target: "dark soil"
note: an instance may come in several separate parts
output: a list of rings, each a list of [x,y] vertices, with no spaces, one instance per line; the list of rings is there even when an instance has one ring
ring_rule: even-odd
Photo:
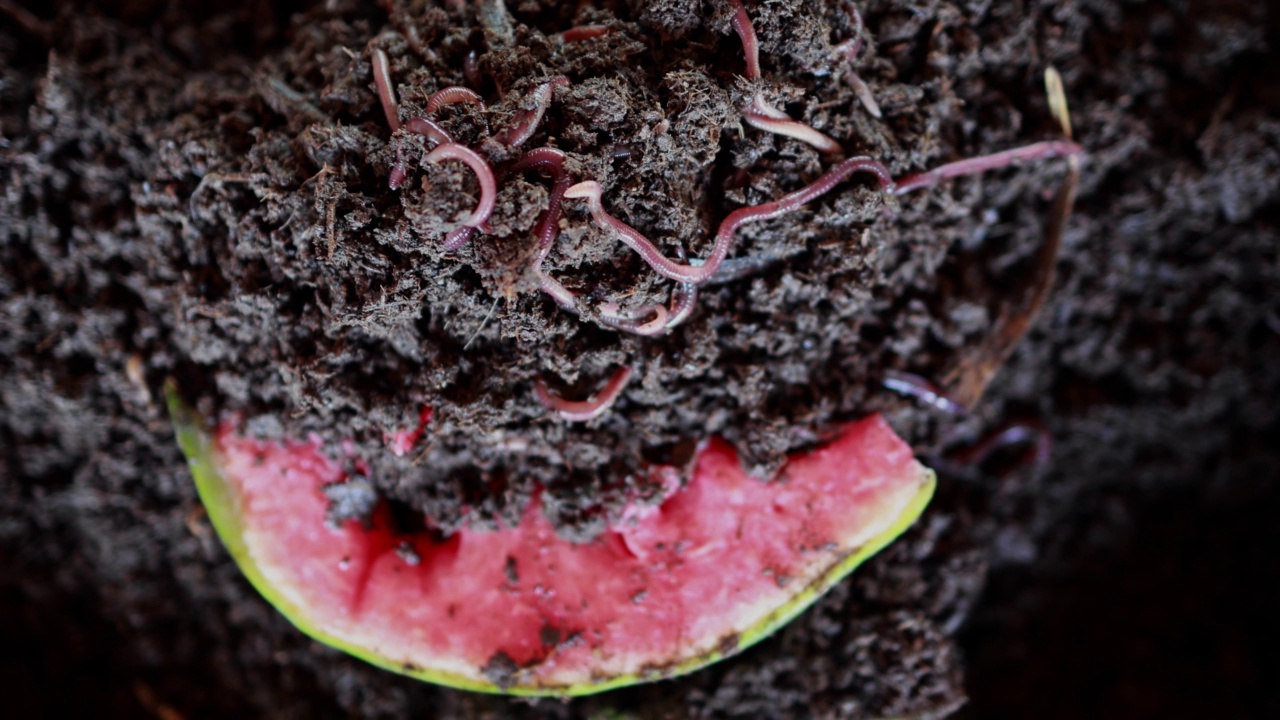
[[[739,125],[736,110],[752,92],[725,2],[509,3],[512,20],[428,2],[169,2],[63,3],[54,10],[0,0],[0,468],[0,681],[20,717],[95,716],[788,717],[940,716],[961,710],[974,717],[1275,717],[1278,627],[1260,588],[1275,581],[1280,438],[1280,87],[1271,79],[1280,11],[1260,2],[860,2],[873,41],[856,66],[885,111],[872,119],[832,69],[831,47],[852,30],[838,4],[747,3],[760,35],[765,91],[774,102],[899,173],[1056,136],[1039,77],[1048,64],[1061,69],[1086,159],[1077,212],[1064,236],[1054,295],[967,421],[889,394],[878,381],[892,367],[967,388],[1004,316],[1028,295],[1062,163],[1040,163],[889,200],[859,176],[795,214],[740,230],[732,256],[770,259],[749,276],[705,287],[692,319],[664,338],[636,338],[598,322],[600,303],[666,302],[671,287],[571,202],[547,270],[580,296],[580,318],[542,296],[528,268],[548,183],[533,172],[504,183],[490,230],[453,255],[438,244],[475,200],[474,176],[457,163],[417,167],[399,193],[386,186],[395,157],[420,158],[422,138],[388,130],[371,84],[370,47],[385,49],[408,118],[440,87],[465,83],[464,61],[475,50],[487,108],[446,107],[441,124],[499,164],[513,155],[492,141],[542,80],[568,75],[529,148],[551,143],[568,153],[572,175],[602,181],[606,207],[674,253],[705,256],[717,223],[730,209],[773,199],[814,179],[832,164],[806,145]],[[530,704],[443,690],[385,673],[306,640],[252,591],[211,535],[157,397],[168,376],[211,415],[235,411],[257,435],[351,439],[374,463],[373,486],[443,528],[515,516],[539,483],[564,534],[578,539],[599,530],[649,462],[680,462],[694,437],[723,434],[761,474],[841,421],[880,409],[945,470],[940,495],[917,528],[782,633],[737,658],[684,679],[579,701]],[[586,397],[621,363],[637,371],[620,402],[599,420],[569,425],[548,415],[531,392],[540,377],[568,397]],[[973,468],[955,449],[1008,422],[1042,425],[1055,440],[1050,464],[1027,463],[1012,448]],[[382,451],[384,433],[413,426],[423,404],[436,410],[424,441],[403,459]],[[607,24],[610,35],[571,44],[554,35],[580,24]]]

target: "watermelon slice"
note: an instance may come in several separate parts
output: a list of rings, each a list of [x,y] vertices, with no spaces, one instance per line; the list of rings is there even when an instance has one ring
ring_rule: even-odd
[[[792,458],[772,483],[745,475],[730,444],[712,439],[699,453],[691,479],[656,505],[631,507],[622,522],[590,543],[576,545],[558,537],[535,499],[516,526],[493,531],[463,530],[446,539],[396,531],[386,506],[375,510],[370,521],[325,522],[333,489],[349,481],[341,466],[326,455],[318,441],[282,444],[243,437],[229,423],[208,434],[199,418],[170,391],[169,400],[177,435],[211,519],[221,539],[252,584],[305,634],[379,666],[426,681],[470,690],[525,695],[579,695],[688,672],[750,646],[795,616],[856,566],[890,542],[918,517],[933,493],[935,479],[878,415],[849,425],[827,446]]]

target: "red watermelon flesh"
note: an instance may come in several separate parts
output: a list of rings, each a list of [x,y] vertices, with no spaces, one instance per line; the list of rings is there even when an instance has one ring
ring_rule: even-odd
[[[375,664],[429,681],[475,690],[535,695],[575,695],[688,672],[751,644],[786,622],[862,561],[893,539],[919,515],[932,493],[934,478],[878,415],[849,425],[828,445],[792,459],[771,483],[744,474],[731,445],[714,439],[699,452],[691,479],[654,507],[633,507],[625,520],[590,543],[575,544],[559,538],[534,499],[517,526],[492,531],[464,530],[441,542],[428,533],[402,534],[394,530],[387,507],[379,507],[368,524],[349,520],[336,528],[326,525],[327,485],[348,481],[341,465],[328,457],[318,441],[282,444],[242,437],[228,424],[211,436],[200,432],[197,418],[175,401],[175,424],[209,514],[225,544],[258,590],[307,634]]]

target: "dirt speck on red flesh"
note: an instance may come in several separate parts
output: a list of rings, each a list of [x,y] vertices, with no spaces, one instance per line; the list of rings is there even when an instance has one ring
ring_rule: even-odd
[[[485,380],[490,359],[579,388],[594,387],[616,363],[636,360],[640,374],[617,409],[632,427],[738,428],[735,440],[763,466],[825,419],[882,407],[927,446],[937,422],[874,385],[885,366],[940,377],[985,330],[1038,243],[1052,163],[967,181],[899,203],[895,221],[881,219],[877,195],[855,181],[798,214],[742,232],[738,253],[789,251],[760,275],[712,290],[690,323],[663,342],[623,337],[559,312],[520,275],[510,303],[505,293],[547,184],[532,173],[510,187],[498,219],[512,237],[478,237],[455,270],[408,231],[413,203],[437,204],[456,217],[470,210],[475,180],[453,163],[415,172],[406,197],[385,190],[393,149],[372,88],[365,45],[387,27],[418,27],[422,54],[395,37],[382,36],[407,111],[459,75],[468,51],[494,55],[479,64],[496,131],[529,88],[527,74],[566,71],[578,82],[557,94],[546,124],[579,170],[607,175],[606,206],[664,242],[683,239],[697,258],[722,210],[779,196],[824,167],[808,148],[749,129],[720,129],[742,96],[740,47],[718,2],[618,3],[580,15],[511,3],[516,20],[546,37],[581,22],[625,29],[577,48],[546,43],[500,50],[429,3],[392,4],[394,17],[370,4],[320,3],[291,23],[302,3],[60,3],[55,9],[14,0],[51,26],[50,45],[0,11],[0,557],[0,647],[17,717],[110,709],[138,717],[163,703],[189,716],[587,716],[619,707],[641,717],[872,717],[944,714],[963,698],[956,632],[976,604],[990,563],[998,575],[973,636],[976,716],[1044,714],[1009,685],[1043,686],[1070,645],[1026,653],[1022,629],[1067,617],[1055,589],[1098,573],[1072,558],[1127,546],[1161,496],[1189,513],[1278,503],[1251,480],[1278,476],[1280,312],[1276,222],[1280,101],[1267,77],[1280,33],[1265,3],[860,3],[874,42],[858,66],[887,116],[877,124],[830,77],[812,75],[812,48],[843,39],[846,26],[815,37],[811,11],[747,2],[761,39],[765,79],[788,111],[902,171],[1053,135],[1038,80],[1046,63],[1063,69],[1079,136],[1089,149],[1078,215],[1065,237],[1057,293],[967,428],[994,417],[1041,417],[1057,440],[1054,465],[1043,475],[944,481],[929,520],[776,638],[723,665],[674,682],[572,703],[516,704],[418,685],[314,647],[252,593],[208,532],[156,396],[164,376],[240,410],[253,434],[284,437],[327,418],[372,447],[384,432],[411,427],[424,400],[461,408],[434,427],[446,437],[430,470],[379,469],[380,490],[444,523],[517,515],[529,488],[511,479],[558,477],[567,526],[588,533],[630,472],[592,448],[619,442],[625,456],[673,453],[661,436],[619,435],[613,418],[583,429],[548,424],[529,393],[507,391]],[[1247,714],[1276,715],[1231,668],[1263,666],[1236,629],[1265,634],[1266,614],[1204,594],[1223,620],[1192,663],[1169,651],[1160,679],[1125,698],[1198,690],[1175,679],[1211,668]],[[597,282],[632,302],[666,300],[667,288],[574,210],[547,267],[575,291]],[[1137,594],[1133,608],[1163,638],[1196,619]],[[1104,649],[1088,646],[1089,663],[1145,647],[1118,611]],[[524,413],[535,443],[512,459],[524,436],[490,436],[487,457],[459,447]],[[467,142],[486,129],[465,105],[442,112]],[[1214,554],[1185,580],[1213,588],[1225,565]],[[1069,685],[1074,699],[1111,698],[1082,670]],[[657,81],[643,69],[652,47],[669,71]],[[613,131],[641,127],[624,158]],[[464,199],[422,188],[421,179],[462,188]],[[1127,579],[1160,564],[1137,551]],[[659,107],[670,122],[661,135],[643,113]],[[551,335],[531,353],[500,352]],[[422,312],[443,295],[451,313]],[[753,409],[777,422],[741,422]]]

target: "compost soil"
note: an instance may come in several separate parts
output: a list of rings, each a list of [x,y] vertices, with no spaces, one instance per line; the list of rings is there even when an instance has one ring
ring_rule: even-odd
[[[1278,414],[1280,93],[1268,78],[1279,14],[1263,3],[865,1],[868,47],[851,67],[833,49],[856,29],[842,4],[747,4],[760,39],[764,79],[750,83],[726,2],[460,3],[115,2],[37,7],[0,2],[0,230],[0,399],[3,687],[22,718],[88,711],[119,716],[806,717],[948,716],[971,698],[973,716],[1180,716],[1193,711],[1264,717],[1278,709],[1263,684],[1277,672],[1269,644],[1280,636],[1255,583],[1277,575],[1264,508],[1276,508]],[[723,434],[762,476],[845,420],[879,410],[945,471],[939,497],[916,529],[776,637],[730,661],[680,680],[567,703],[509,701],[434,688],[376,670],[304,639],[252,592],[211,534],[172,438],[158,392],[170,376],[211,418],[233,415],[260,437],[318,436],[374,461],[368,479],[380,494],[443,530],[515,519],[536,486],[565,537],[590,538],[643,484],[648,463],[683,463],[695,438]],[[422,166],[423,138],[387,127],[370,75],[373,49],[385,51],[406,119],[442,86],[473,84],[488,104],[445,107],[440,124],[500,167],[518,154],[497,141],[545,80],[566,75],[528,148],[551,144],[566,152],[571,175],[603,184],[605,207],[675,254],[703,257],[724,214],[801,188],[833,163],[807,145],[746,126],[737,115],[755,92],[899,174],[1059,135],[1039,79],[1049,64],[1063,71],[1078,140],[1088,149],[1076,215],[1063,236],[1053,295],[1017,348],[991,343],[1037,289],[1061,162],[1037,163],[891,200],[858,176],[794,214],[739,230],[732,254],[746,272],[704,286],[691,319],[663,337],[639,338],[601,322],[602,304],[666,303],[672,288],[570,201],[545,270],[579,296],[575,313],[543,296],[530,266],[549,183],[535,173],[505,178],[487,231],[452,254],[439,244],[477,199],[475,176],[457,162]],[[886,391],[879,381],[894,368],[971,390],[1007,349],[1014,352],[968,418],[951,417]],[[572,399],[589,395],[620,365],[636,371],[618,404],[596,421],[566,424],[537,402],[535,380]],[[989,430],[1012,424],[1043,428],[1054,444],[1047,464],[1011,446],[975,467],[962,450]],[[385,452],[386,435],[414,428],[423,406],[434,410],[423,438],[401,458]],[[884,110],[873,118],[846,80],[856,69]],[[392,165],[406,157],[410,180],[396,192],[387,187]],[[565,29],[604,25],[600,36],[567,40]]]

